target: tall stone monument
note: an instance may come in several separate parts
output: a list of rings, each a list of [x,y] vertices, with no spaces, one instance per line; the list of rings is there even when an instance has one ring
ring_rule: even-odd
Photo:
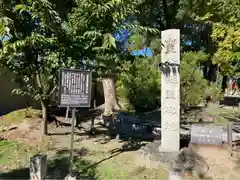
[[[169,152],[179,151],[180,147],[180,71],[180,66],[179,68],[180,60],[180,29],[170,29],[161,32],[162,49],[161,54],[161,69],[162,73],[161,78],[161,145],[159,149],[160,151]]]

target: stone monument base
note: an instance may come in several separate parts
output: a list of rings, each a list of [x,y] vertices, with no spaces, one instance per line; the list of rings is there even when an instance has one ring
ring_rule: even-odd
[[[181,151],[171,152],[165,152],[167,151],[158,147],[161,147],[161,143],[160,141],[156,141],[151,143],[150,143],[143,147],[139,150],[139,154],[136,161],[136,166],[140,166],[148,168],[155,169],[163,168],[167,170],[172,176],[177,177],[180,179],[187,174],[191,176],[198,176],[196,177],[205,176],[207,174],[208,168],[206,164],[202,163],[203,162],[200,157],[201,156],[198,156],[196,151],[190,147],[185,147],[180,150]],[[200,163],[195,163],[198,162]]]
[[[159,167],[169,169],[173,164],[179,153],[180,152],[167,152],[162,149],[162,151],[159,151],[159,147],[161,147],[161,141],[156,141],[151,143],[150,143],[143,147],[139,150],[139,155],[137,159],[136,165],[139,166],[156,169],[161,168]]]

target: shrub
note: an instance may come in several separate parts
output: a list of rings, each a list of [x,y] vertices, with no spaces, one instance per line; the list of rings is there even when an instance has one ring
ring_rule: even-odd
[[[215,83],[210,85],[206,88],[205,93],[205,97],[211,97],[211,100],[214,102],[216,102],[224,98],[222,97],[224,96],[222,92],[221,85],[219,84],[215,84]]]
[[[121,71],[118,77],[117,87],[117,91],[119,98],[129,102],[128,103],[129,107],[138,111],[144,111],[156,109],[157,106],[159,106],[160,92],[160,74],[159,70],[155,67],[153,58],[143,58],[137,57],[133,63],[126,63],[121,67]]]
[[[181,63],[180,72],[181,74],[180,79],[181,93],[180,91],[181,100],[181,104],[182,108],[186,108],[190,105],[196,105],[204,101],[205,95],[205,89],[207,86],[207,80],[205,80],[201,71],[198,67],[197,64],[199,61],[199,59],[203,58],[201,54],[197,53],[189,52],[188,53],[184,53],[181,58]]]
[[[205,90],[207,86],[207,80],[205,80],[203,76],[201,71],[198,69],[193,67],[189,64],[185,62],[182,62],[181,65],[181,78],[180,76],[181,82],[180,81],[181,89],[180,93],[181,101],[181,105],[184,109],[191,105],[192,106],[198,105],[200,103],[204,101],[205,97]]]
[[[137,111],[144,111],[156,109],[160,104],[160,72],[156,66],[156,58],[137,57],[133,63],[128,62],[122,65],[121,70],[118,76],[117,87],[117,91],[118,97],[122,100],[127,101],[128,108],[133,109]],[[182,54],[181,60],[180,73],[180,84],[181,88],[180,92],[181,100],[181,106],[184,110],[190,106],[195,106],[199,104],[204,102],[204,100],[207,96],[211,96],[214,101],[218,100],[221,96],[221,88],[215,84],[209,85],[207,80],[203,76],[200,66],[201,62],[205,61],[208,57],[205,53],[201,52],[188,52]]]
[[[205,53],[201,52],[187,52],[182,55],[181,60],[181,83],[180,81],[181,87],[181,104],[182,108],[186,108],[190,105],[191,106],[199,105],[197,104],[204,102],[204,99],[209,96],[212,97],[212,100],[216,101],[220,99],[221,97],[221,88],[215,84],[210,84],[210,86],[208,82],[205,78],[204,80],[203,74],[200,68],[200,63],[206,60],[208,57]]]

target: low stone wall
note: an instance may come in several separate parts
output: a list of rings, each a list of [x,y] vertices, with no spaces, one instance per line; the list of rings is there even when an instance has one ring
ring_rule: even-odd
[[[40,104],[29,97],[25,96],[25,97],[14,95],[12,95],[12,90],[19,87],[18,86],[18,85],[12,81],[12,76],[11,72],[9,72],[0,67],[0,115],[8,113],[15,110],[20,109],[26,108],[31,106],[34,108],[38,109],[40,108]],[[96,98],[96,102],[97,106],[103,104],[104,102],[104,96],[103,91],[102,82],[98,81],[96,83],[92,83],[92,100]]]
[[[3,114],[8,113],[15,110],[20,109],[26,108],[30,106],[34,107],[35,108],[40,108],[39,103],[35,101],[28,97],[23,97],[15,95],[12,94],[12,90],[19,87],[18,86],[18,85],[12,81],[12,77],[11,79],[12,74],[9,72],[8,72],[0,67],[0,115]]]

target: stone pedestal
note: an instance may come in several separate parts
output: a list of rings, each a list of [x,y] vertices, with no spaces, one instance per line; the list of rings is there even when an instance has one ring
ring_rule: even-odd
[[[167,153],[164,149],[160,149],[163,151],[159,151],[159,147],[161,143],[162,142],[152,142],[154,143],[150,143],[143,147],[138,151],[139,155],[136,159],[136,166],[146,167],[149,168],[154,169],[163,168],[169,171],[169,180],[183,180],[183,179],[185,175],[184,173],[188,174],[186,173],[192,174],[193,177],[206,177],[209,168],[203,157],[194,149],[189,147],[187,149],[186,147],[181,149],[181,150],[176,152],[172,151]],[[208,154],[215,154],[212,152]]]
[[[159,152],[159,147],[161,143],[160,141],[155,141],[155,142],[147,144],[147,145],[143,147],[138,151],[139,153],[139,155],[137,159],[136,165],[145,167],[153,169],[163,168],[167,169],[173,165],[176,158],[179,153],[180,152],[164,152],[166,151]]]
[[[30,158],[30,180],[42,180],[46,177],[47,173],[47,157],[46,155],[42,155],[38,154],[33,156]]]

